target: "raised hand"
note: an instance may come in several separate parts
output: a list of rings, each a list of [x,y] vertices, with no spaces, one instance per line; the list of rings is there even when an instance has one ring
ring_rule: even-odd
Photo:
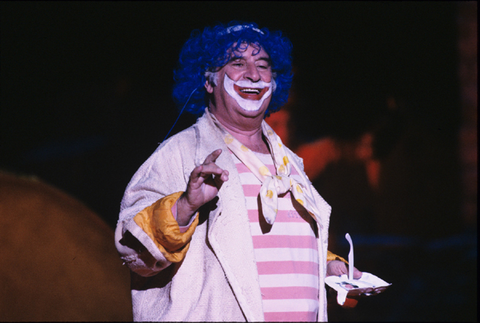
[[[188,224],[193,214],[203,205],[213,199],[217,195],[219,190],[223,183],[228,180],[228,171],[219,167],[215,162],[218,157],[222,152],[222,149],[217,149],[205,158],[204,163],[194,168],[190,176],[186,191],[182,195],[177,202],[177,221],[180,226]]]

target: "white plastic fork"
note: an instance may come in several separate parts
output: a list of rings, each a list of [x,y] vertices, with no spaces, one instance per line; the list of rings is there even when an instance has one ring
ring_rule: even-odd
[[[349,268],[348,276],[348,280],[351,281],[353,280],[354,259],[354,255],[353,244],[352,240],[349,234],[350,233],[346,233],[345,237],[347,241],[348,241],[350,246],[350,250],[348,256],[348,260],[349,264],[348,268]]]

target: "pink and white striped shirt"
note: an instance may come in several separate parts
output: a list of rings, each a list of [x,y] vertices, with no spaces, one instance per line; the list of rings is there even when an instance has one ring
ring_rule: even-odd
[[[318,274],[318,250],[316,238],[317,227],[315,222],[305,209],[291,197],[291,192],[279,196],[277,217],[273,225],[267,224],[259,211],[259,194],[261,183],[257,178],[235,155],[231,154],[238,170],[245,195],[261,290],[265,321],[316,321],[318,312]],[[276,174],[272,158],[269,154],[254,153],[267,166],[272,174]],[[292,168],[290,177],[299,176],[297,171]]]

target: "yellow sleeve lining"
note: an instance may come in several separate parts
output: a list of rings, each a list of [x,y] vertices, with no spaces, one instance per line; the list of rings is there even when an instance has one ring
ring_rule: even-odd
[[[180,228],[171,211],[172,207],[184,192],[178,192],[167,196],[157,201],[137,214],[134,218],[135,223],[141,227],[154,242],[158,248],[168,261],[175,263],[182,261],[188,249],[193,234],[198,223],[198,212],[195,216],[195,219],[185,233],[180,233]]]
[[[343,258],[327,250],[327,262],[334,260],[339,260],[347,264],[349,263]]]

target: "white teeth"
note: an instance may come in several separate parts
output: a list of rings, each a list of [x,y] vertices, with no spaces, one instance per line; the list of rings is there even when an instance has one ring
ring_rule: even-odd
[[[258,89],[252,88],[248,88],[246,89],[241,89],[240,91],[243,93],[249,93],[260,94],[261,91]]]

